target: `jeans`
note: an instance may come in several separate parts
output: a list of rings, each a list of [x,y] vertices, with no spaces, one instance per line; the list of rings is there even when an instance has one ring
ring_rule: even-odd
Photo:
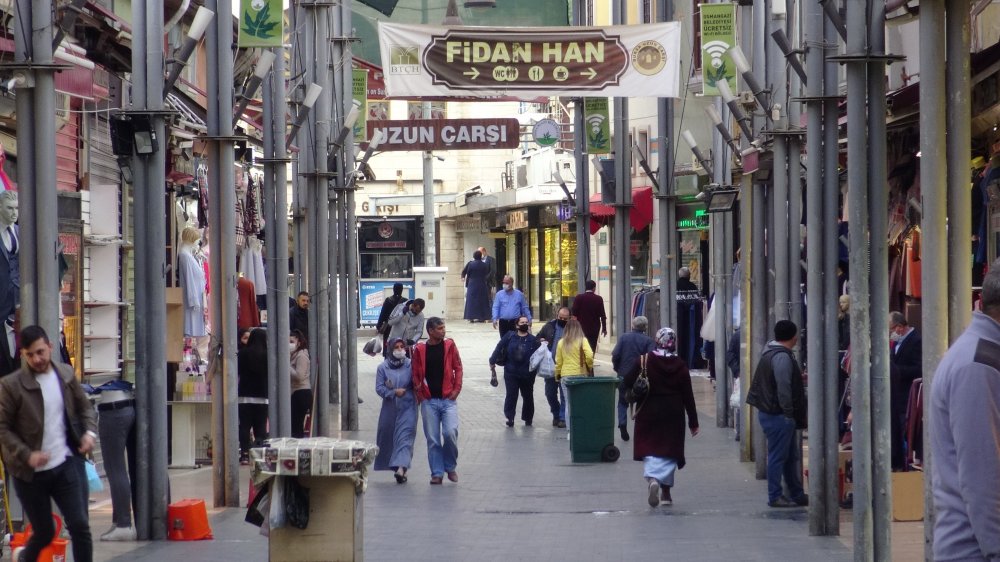
[[[306,415],[311,409],[313,399],[311,389],[300,389],[293,392],[291,396],[291,436],[294,438],[300,438],[304,437],[304,421]]]
[[[267,437],[268,404],[242,403],[238,405],[239,431],[239,446],[241,452],[247,452],[253,446],[260,446]],[[253,432],[253,441],[251,441],[250,432],[252,428]]]
[[[66,527],[70,534],[74,561],[91,562],[93,555],[92,540],[88,515],[88,485],[82,458],[73,454],[57,467],[34,474],[33,480],[29,482],[13,478],[14,489],[20,499],[26,516],[33,529],[33,533],[26,545],[23,555],[25,560],[33,561],[37,559],[39,552],[53,540],[55,532],[51,503],[55,502],[62,514]]]
[[[783,415],[773,415],[758,410],[758,417],[767,440],[767,464],[768,498],[769,502],[776,501],[782,494],[781,480],[783,476],[789,493],[789,499],[794,500],[801,498],[804,494],[801,477],[797,469],[797,463],[800,453],[794,438],[796,429],[794,420]]]
[[[101,411],[99,415],[99,433],[102,449],[104,468],[108,479],[112,503],[112,519],[116,527],[132,527],[132,511],[133,487],[135,483],[136,457],[135,410],[133,406],[118,409]]]
[[[427,442],[427,450],[429,466],[432,477],[442,477],[445,472],[453,472],[457,466],[458,449],[457,444],[459,419],[456,401],[440,398],[433,398],[421,402],[421,414],[424,432]]]
[[[544,379],[544,390],[550,409],[554,421],[565,421],[565,399],[562,386],[552,377],[548,377]]]
[[[626,426],[627,424],[628,403],[626,399],[625,390],[623,382],[623,377],[618,377],[619,382],[618,389],[617,418],[617,424],[619,427]]]
[[[568,431],[571,431],[571,413],[570,394],[566,382],[566,377],[561,377],[560,382],[560,389],[562,393],[565,415],[564,420]]]
[[[535,376],[531,375],[527,377],[518,377],[504,373],[504,380],[506,394],[503,408],[505,417],[509,420],[513,420],[516,412],[516,405],[519,393],[522,398],[522,414],[521,419],[528,424],[532,423],[534,412],[534,406],[533,389],[535,380]]]

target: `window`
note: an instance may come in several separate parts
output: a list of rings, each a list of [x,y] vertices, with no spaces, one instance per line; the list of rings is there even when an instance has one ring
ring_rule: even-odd
[[[702,49],[700,5],[700,0],[692,0],[692,31],[691,35],[693,40],[692,53],[692,68],[696,74],[700,74],[702,67]]]
[[[639,19],[640,23],[651,23],[653,19],[651,0],[639,0]]]

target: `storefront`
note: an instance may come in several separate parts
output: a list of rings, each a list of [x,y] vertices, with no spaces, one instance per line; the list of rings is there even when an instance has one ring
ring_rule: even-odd
[[[359,217],[358,241],[360,280],[360,311],[362,325],[374,325],[377,321],[387,291],[391,291],[392,285],[398,282],[404,283],[404,295],[412,298],[413,284],[413,267],[419,263],[422,252],[420,245],[420,234],[423,221],[418,217]]]

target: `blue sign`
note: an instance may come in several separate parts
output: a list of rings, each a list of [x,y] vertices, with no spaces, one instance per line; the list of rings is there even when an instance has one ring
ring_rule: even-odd
[[[360,283],[360,304],[361,324],[366,325],[376,325],[386,297],[391,294],[392,286],[399,281],[404,285],[403,295],[408,299],[412,299],[414,295],[414,285],[412,280],[390,280],[386,281],[364,281]]]
[[[574,210],[572,206],[567,203],[561,203],[558,208],[557,213],[557,217],[560,222],[568,222],[572,220]]]

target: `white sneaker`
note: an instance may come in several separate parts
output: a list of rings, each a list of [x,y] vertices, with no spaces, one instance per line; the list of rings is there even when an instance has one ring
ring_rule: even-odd
[[[651,479],[648,484],[648,502],[651,507],[657,507],[660,503],[660,488],[659,484],[655,479]]]
[[[102,537],[109,534],[118,528],[113,522],[110,527],[103,533],[100,536]]]
[[[19,562],[21,559],[21,555],[25,549],[25,547],[21,546],[23,547],[18,547],[13,550],[12,555],[12,560],[16,562]]]
[[[134,527],[116,527],[115,529],[101,536],[99,540],[106,541],[114,541],[118,542],[135,541],[137,536]]]

